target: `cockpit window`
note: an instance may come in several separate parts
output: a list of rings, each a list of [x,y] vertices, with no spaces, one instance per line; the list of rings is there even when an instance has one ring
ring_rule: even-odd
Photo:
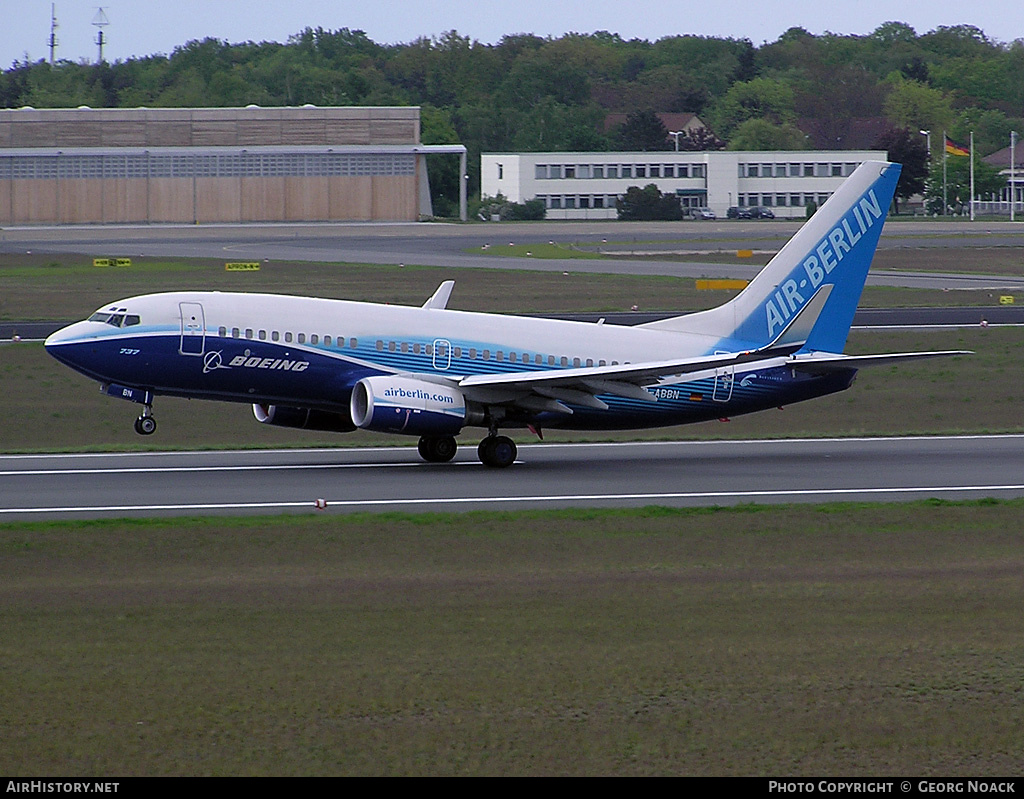
[[[107,311],[98,311],[89,317],[87,321],[105,323],[115,327],[124,327],[137,325],[141,323],[140,317],[134,314],[114,313]]]

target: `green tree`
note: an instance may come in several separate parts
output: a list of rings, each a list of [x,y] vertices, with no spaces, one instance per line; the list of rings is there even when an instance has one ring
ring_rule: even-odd
[[[901,175],[896,187],[894,199],[894,211],[899,214],[899,200],[905,200],[924,191],[929,174],[927,146],[922,136],[905,128],[899,129],[893,128],[884,133],[872,146],[873,149],[884,149],[887,153],[888,160],[902,165]]]
[[[711,114],[712,127],[721,136],[727,140],[731,140],[733,131],[746,121],[754,119],[761,119],[777,125],[792,124],[795,120],[795,94],[790,85],[778,79],[760,77],[749,81],[734,84],[722,98],[713,106]]]
[[[947,157],[945,179],[945,197],[950,213],[959,214],[969,213],[970,189],[970,157]],[[992,196],[1006,187],[1006,179],[998,169],[975,157],[974,167],[975,173],[975,197],[980,199]],[[944,184],[942,170],[937,168],[928,182],[925,193],[927,207],[930,213],[941,214]]]
[[[892,82],[892,87],[883,107],[886,116],[895,127],[914,130],[926,129],[938,132],[951,129],[955,116],[949,99],[940,91],[911,80],[895,77]]]
[[[667,150],[671,146],[668,141],[668,131],[664,124],[653,110],[646,109],[630,113],[624,122],[615,133],[615,142],[623,151],[652,151]]]
[[[629,187],[624,195],[619,197],[616,202],[616,206],[618,219],[626,221],[643,221],[662,220],[673,221],[682,219],[682,210],[679,197],[674,194],[662,194],[656,184],[649,184],[642,189],[636,186]]]
[[[728,141],[727,149],[741,151],[790,150],[799,150],[808,149],[808,139],[804,133],[791,124],[777,124],[765,119],[749,119],[737,126]]]

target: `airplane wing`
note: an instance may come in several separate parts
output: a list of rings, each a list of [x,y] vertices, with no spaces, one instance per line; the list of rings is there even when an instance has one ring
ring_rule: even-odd
[[[572,412],[563,402],[601,409],[608,408],[596,395],[603,394],[656,403],[656,398],[643,387],[659,383],[662,379],[675,377],[737,365],[757,362],[765,367],[784,364],[786,359],[780,352],[756,351],[644,363],[472,376],[462,378],[457,384],[467,397],[486,404],[511,404],[531,410],[545,410],[566,413]]]

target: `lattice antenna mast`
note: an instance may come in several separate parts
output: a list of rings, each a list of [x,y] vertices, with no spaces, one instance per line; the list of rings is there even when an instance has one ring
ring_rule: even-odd
[[[55,4],[51,3],[51,29],[48,43],[50,56],[49,57],[49,62],[52,67],[55,62],[55,52],[58,42],[56,35],[56,31],[58,25],[55,13]]]
[[[97,63],[103,63],[103,49],[105,41],[103,27],[110,24],[103,7],[97,7],[97,12],[93,19],[91,25],[98,27],[98,33],[95,41],[98,46],[98,59]]]

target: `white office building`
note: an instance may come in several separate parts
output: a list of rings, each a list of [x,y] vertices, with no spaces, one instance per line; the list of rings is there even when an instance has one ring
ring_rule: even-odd
[[[490,197],[501,195],[516,203],[540,198],[545,204],[548,219],[607,219],[616,217],[616,199],[632,187],[655,183],[663,193],[676,193],[685,209],[708,207],[721,219],[730,207],[770,207],[778,218],[804,218],[807,204],[813,202],[820,206],[853,170],[865,160],[887,160],[885,151],[847,151],[564,152],[556,153],[486,153],[481,155],[481,194]]]

